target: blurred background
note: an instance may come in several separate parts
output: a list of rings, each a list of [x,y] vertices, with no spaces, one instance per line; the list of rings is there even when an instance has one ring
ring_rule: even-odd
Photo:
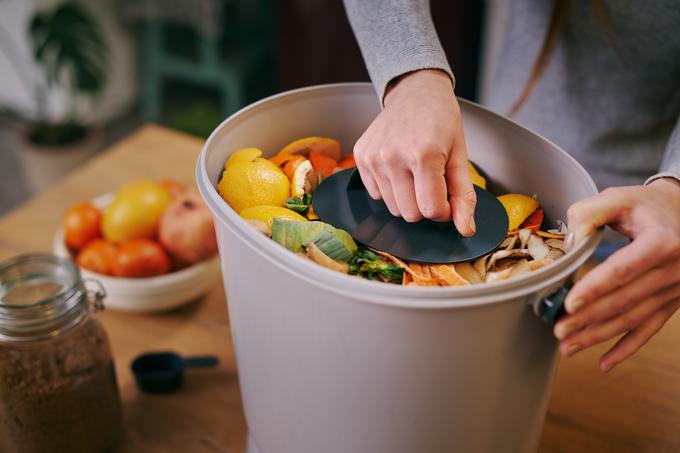
[[[49,187],[71,170],[145,122],[153,122],[205,138],[222,119],[247,104],[276,92],[313,84],[369,80],[361,56],[340,0],[0,0],[0,215]],[[502,1],[431,0],[431,7],[438,33],[457,78],[457,95],[476,101],[484,92],[484,74],[492,71],[484,62],[493,60],[499,41],[503,13]]]

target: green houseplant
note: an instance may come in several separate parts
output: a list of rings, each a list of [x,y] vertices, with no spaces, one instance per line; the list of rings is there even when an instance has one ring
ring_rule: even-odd
[[[18,141],[20,145],[19,160],[25,184],[30,193],[34,194],[44,190],[90,157],[100,148],[102,135],[96,126],[85,122],[86,116],[106,86],[110,67],[110,50],[98,23],[83,6],[73,0],[66,0],[47,9],[36,11],[29,21],[27,32],[33,59],[40,73],[35,77],[33,68],[25,68],[20,49],[12,47],[11,39],[0,39],[0,49],[9,60],[14,62],[14,69],[26,88],[32,92],[37,106],[30,115],[18,114],[21,126]],[[48,112],[48,99],[66,100],[66,109],[56,117]],[[9,37],[5,30],[0,29],[4,38]]]
[[[38,106],[37,119],[30,124],[28,130],[28,139],[37,145],[58,146],[65,146],[83,139],[87,135],[87,130],[82,121],[80,110],[82,103],[97,97],[105,88],[109,66],[109,48],[96,20],[80,5],[70,0],[59,4],[49,10],[36,12],[29,24],[29,34],[35,61],[44,72],[46,85],[36,87],[36,97]],[[57,87],[66,92],[69,104],[67,113],[61,121],[51,121],[47,119],[45,104],[47,92]]]

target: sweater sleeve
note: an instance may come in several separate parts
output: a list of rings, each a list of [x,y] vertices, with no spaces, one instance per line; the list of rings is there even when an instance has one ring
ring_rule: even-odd
[[[453,84],[455,80],[435,30],[430,11],[429,0],[344,0],[345,9],[362,52],[368,71],[381,102],[384,97],[386,88],[390,81],[403,74],[420,69],[439,69],[444,71],[450,76]]]
[[[645,183],[646,185],[660,178],[671,177],[680,180],[680,118],[679,118],[667,144],[662,162],[658,173],[649,178]]]

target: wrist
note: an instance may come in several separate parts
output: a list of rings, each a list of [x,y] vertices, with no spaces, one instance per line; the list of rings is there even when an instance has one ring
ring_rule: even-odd
[[[392,80],[387,86],[384,97],[384,105],[387,106],[391,99],[395,97],[402,92],[424,88],[430,91],[438,93],[440,90],[449,91],[453,96],[453,85],[450,77],[445,71],[438,69],[422,69],[404,74]]]
[[[648,186],[650,188],[661,191],[663,193],[680,197],[680,182],[678,179],[671,177],[662,177],[650,183]]]

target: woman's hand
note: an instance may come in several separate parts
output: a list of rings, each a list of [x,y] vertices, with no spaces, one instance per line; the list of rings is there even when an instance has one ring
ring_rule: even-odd
[[[385,107],[355,145],[354,154],[364,185],[372,198],[383,199],[392,214],[413,222],[426,218],[443,221],[452,218],[459,232],[465,236],[471,236],[475,233],[474,213],[476,197],[468,172],[468,163],[460,110],[448,74],[438,70],[420,70],[402,77],[385,96]]]
[[[585,275],[570,291],[565,304],[568,315],[557,323],[554,332],[560,343],[561,354],[570,355],[598,343],[623,335],[609,351],[601,357],[600,368],[605,372],[632,355],[658,331],[680,306],[680,182],[670,178],[662,178],[646,186],[622,187],[607,189],[598,195],[574,204],[568,211],[568,221],[577,242],[600,226],[607,224],[632,239],[630,244],[610,256],[607,260]]]

